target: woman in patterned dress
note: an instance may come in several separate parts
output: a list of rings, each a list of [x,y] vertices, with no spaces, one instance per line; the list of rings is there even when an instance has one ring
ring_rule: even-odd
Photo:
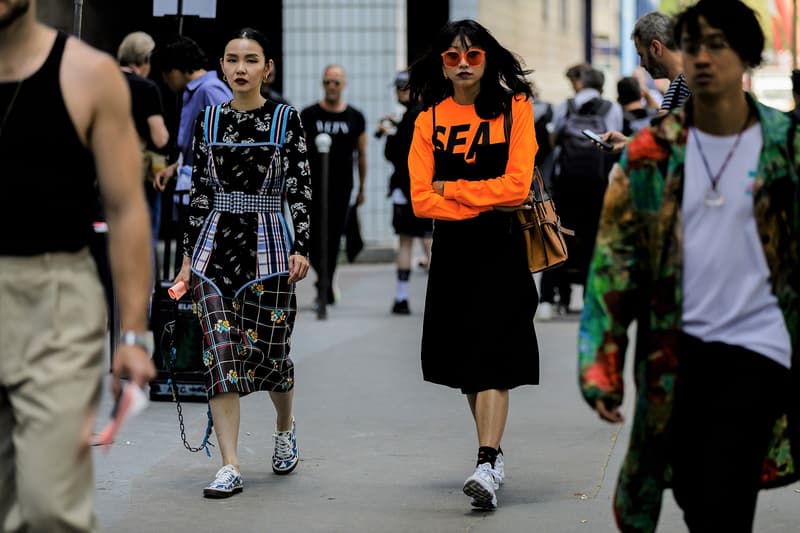
[[[272,467],[275,474],[288,474],[297,466],[298,454],[292,410],[294,371],[289,355],[291,334],[296,314],[294,284],[307,276],[311,190],[304,132],[296,109],[264,99],[259,89],[273,67],[272,52],[264,35],[248,28],[241,30],[228,42],[220,65],[234,96],[231,102],[208,108],[198,116],[195,128],[191,200],[185,235],[183,265],[175,280],[189,283],[203,331],[203,356],[211,415],[221,451],[223,466],[203,492],[207,498],[229,497],[243,489],[237,452],[241,396],[257,391],[268,391],[277,414]],[[291,213],[294,239],[282,214],[285,201]]]

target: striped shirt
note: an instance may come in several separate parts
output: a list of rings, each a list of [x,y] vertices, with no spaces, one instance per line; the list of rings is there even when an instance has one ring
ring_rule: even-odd
[[[663,98],[660,110],[671,110],[681,106],[686,99],[690,96],[691,92],[686,82],[684,75],[681,73],[671,82]]]

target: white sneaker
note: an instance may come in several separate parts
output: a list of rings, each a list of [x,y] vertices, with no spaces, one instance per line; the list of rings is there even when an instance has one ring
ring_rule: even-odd
[[[541,321],[547,321],[553,319],[553,307],[551,303],[545,302],[540,302],[536,313],[535,318]]]
[[[505,477],[504,464],[504,458],[502,453],[498,453],[495,462],[494,470],[496,482],[501,486],[504,484]]]
[[[499,484],[496,471],[492,468],[489,462],[478,465],[474,472],[465,482],[463,488],[464,494],[473,498],[472,503],[473,506],[484,510],[495,510],[497,507],[497,499],[495,491],[499,488]]]

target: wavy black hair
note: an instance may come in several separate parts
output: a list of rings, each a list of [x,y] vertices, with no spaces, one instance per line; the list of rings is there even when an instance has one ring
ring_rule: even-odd
[[[409,68],[409,85],[412,101],[420,100],[426,109],[454,94],[452,82],[443,76],[441,53],[449,49],[455,39],[459,39],[465,49],[469,45],[483,49],[486,54],[484,73],[480,81],[480,91],[475,102],[475,109],[478,116],[485,119],[495,118],[503,113],[510,105],[511,95],[516,94],[525,94],[527,99],[532,97],[532,87],[525,77],[533,71],[523,69],[518,57],[507,49],[503,48],[487,29],[474,20],[466,19],[446,23],[433,39],[429,50]]]
[[[246,27],[237,31],[229,38],[228,42],[237,39],[248,39],[256,41],[262,48],[265,58],[265,63],[272,59],[274,60],[274,52],[270,42],[264,34],[254,28]]]
[[[755,69],[761,62],[765,43],[765,38],[756,13],[749,7],[739,0],[700,0],[698,3],[688,8],[678,15],[674,27],[674,38],[679,44],[684,31],[688,34],[689,38],[695,40],[700,38],[699,17],[703,17],[710,26],[720,30],[724,33],[725,38],[744,64]]]

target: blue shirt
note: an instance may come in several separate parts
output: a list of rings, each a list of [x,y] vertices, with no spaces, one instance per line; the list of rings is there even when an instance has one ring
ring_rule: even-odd
[[[177,140],[177,144],[183,156],[183,166],[192,165],[192,147],[195,121],[199,113],[204,110],[206,106],[221,104],[227,102],[233,97],[229,87],[219,79],[215,71],[210,71],[189,82],[182,95],[182,109]]]

